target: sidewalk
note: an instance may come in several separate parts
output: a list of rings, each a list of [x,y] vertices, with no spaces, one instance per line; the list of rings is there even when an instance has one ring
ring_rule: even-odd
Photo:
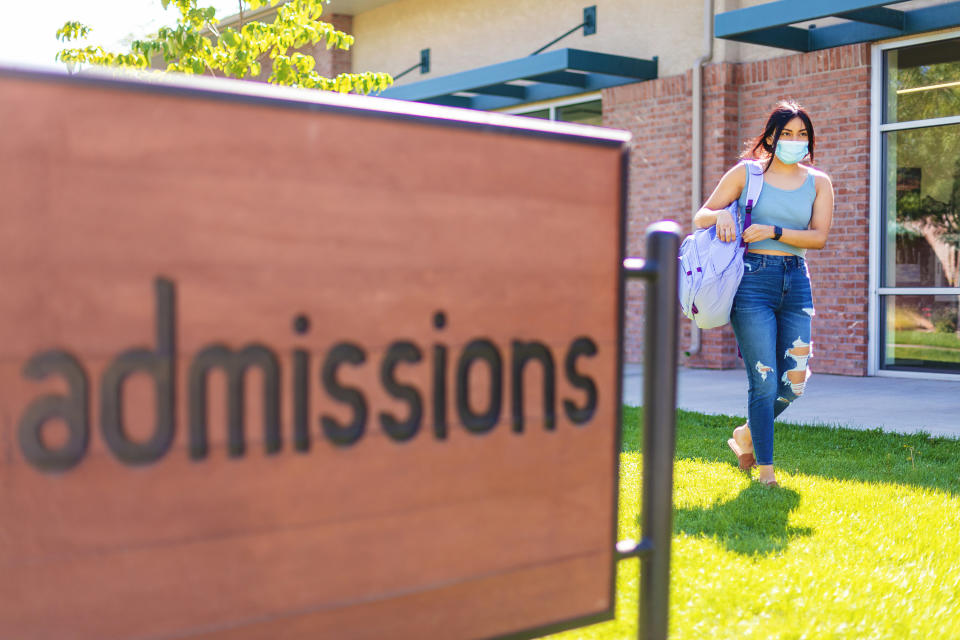
[[[851,377],[815,373],[808,381],[804,395],[782,414],[777,420],[790,423],[819,424],[865,429],[881,428],[885,431],[908,433],[923,431],[935,436],[960,437],[960,382],[879,377]],[[745,371],[741,369],[727,370],[691,369],[680,367],[678,377],[678,408],[709,414],[746,415],[747,384]],[[626,365],[624,371],[624,403],[633,406],[642,405],[643,374],[641,365]]]

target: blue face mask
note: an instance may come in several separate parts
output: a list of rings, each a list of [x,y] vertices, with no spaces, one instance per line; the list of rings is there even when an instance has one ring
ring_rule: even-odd
[[[779,140],[775,152],[778,159],[785,164],[791,165],[796,163],[803,159],[808,153],[808,141],[791,141]]]

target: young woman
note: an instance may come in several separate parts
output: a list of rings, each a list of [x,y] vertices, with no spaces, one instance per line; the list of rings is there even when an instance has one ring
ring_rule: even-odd
[[[832,222],[834,199],[832,184],[827,174],[799,162],[805,158],[814,161],[814,129],[808,113],[794,102],[779,102],[769,116],[763,133],[749,143],[743,157],[760,162],[764,168],[764,185],[752,211],[752,223],[742,234],[748,248],[744,258],[744,274],[732,306],[731,321],[748,375],[748,423],[736,429],[728,442],[744,471],[758,465],[759,480],[766,485],[777,486],[773,464],[773,420],[802,394],[810,372],[806,364],[812,355],[811,323],[814,312],[809,276],[805,261],[806,250],[824,247]],[[716,225],[717,237],[730,243],[737,239],[735,219],[723,209],[738,198],[743,211],[747,169],[742,162],[727,172],[693,220],[700,229]]]

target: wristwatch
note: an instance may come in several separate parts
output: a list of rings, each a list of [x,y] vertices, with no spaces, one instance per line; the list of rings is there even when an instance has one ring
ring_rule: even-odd
[[[781,227],[779,226],[774,226],[774,233],[773,240],[779,240],[781,236],[783,231]]]

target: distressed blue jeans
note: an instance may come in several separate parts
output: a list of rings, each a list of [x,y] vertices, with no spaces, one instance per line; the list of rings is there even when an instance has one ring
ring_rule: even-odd
[[[806,363],[812,354],[811,323],[814,311],[810,281],[804,258],[796,256],[756,254],[747,252],[744,259],[744,275],[735,297],[731,314],[731,321],[746,369],[748,380],[748,421],[758,466],[773,464],[773,420],[803,393],[805,383],[810,374]]]

